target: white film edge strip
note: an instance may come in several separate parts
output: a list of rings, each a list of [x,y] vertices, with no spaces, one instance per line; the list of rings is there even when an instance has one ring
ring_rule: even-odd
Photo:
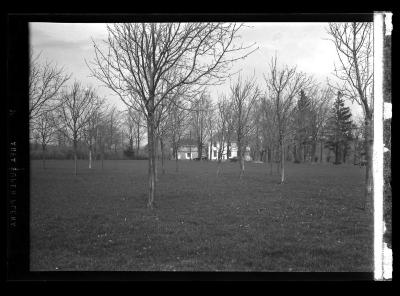
[[[383,280],[392,278],[392,255],[391,250],[387,248],[386,243],[383,242],[384,227],[383,210],[383,193],[384,189],[383,168],[383,155],[384,151],[383,130],[383,122],[384,118],[391,117],[391,104],[383,104],[383,53],[384,41],[383,36],[388,34],[388,31],[392,29],[391,20],[391,13],[377,12],[374,15],[374,108],[374,125],[373,164],[374,200],[374,276],[375,280]],[[384,32],[384,22],[386,22],[386,32]]]

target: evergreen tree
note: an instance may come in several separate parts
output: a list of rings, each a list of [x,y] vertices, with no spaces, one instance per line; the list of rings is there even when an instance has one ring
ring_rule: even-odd
[[[311,135],[310,133],[311,107],[311,103],[310,98],[306,96],[304,91],[301,89],[300,97],[297,103],[295,117],[295,136],[294,138],[295,142],[293,147],[294,151],[295,162],[297,163],[301,162],[301,160],[305,161],[306,150],[309,144],[309,139]]]
[[[352,138],[352,132],[353,124],[351,118],[351,113],[349,107],[345,107],[344,102],[342,98],[342,94],[338,91],[337,97],[333,105],[327,128],[327,138],[326,147],[333,151],[335,155],[335,164],[340,164],[342,159],[344,162],[349,148],[349,143]]]

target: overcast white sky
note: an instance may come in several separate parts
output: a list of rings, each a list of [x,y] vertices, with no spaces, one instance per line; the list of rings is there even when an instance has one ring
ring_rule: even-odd
[[[241,69],[243,77],[250,76],[254,73],[259,85],[263,88],[263,74],[267,73],[269,60],[277,53],[279,64],[297,65],[298,69],[314,76],[316,80],[324,83],[328,77],[333,80],[334,63],[339,64],[333,44],[328,39],[326,31],[327,23],[247,23],[251,28],[242,28],[240,41],[245,45],[255,43],[260,48],[244,60],[237,61],[233,70]],[[97,88],[99,94],[108,98],[110,103],[117,105],[121,109],[125,108],[123,104],[111,91],[104,87],[94,78],[89,77],[90,72],[85,63],[85,59],[92,60],[94,53],[91,38],[98,42],[107,37],[106,25],[99,23],[95,24],[65,23],[30,23],[30,41],[34,52],[42,52],[42,58],[55,62],[69,73],[73,73],[73,78],[85,84],[91,85]],[[212,97],[216,98],[219,93],[227,93],[229,89],[229,80],[224,85],[216,87],[210,90]],[[360,106],[351,106],[353,115],[361,114]]]

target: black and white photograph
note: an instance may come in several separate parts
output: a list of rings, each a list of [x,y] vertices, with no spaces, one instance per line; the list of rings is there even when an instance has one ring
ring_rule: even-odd
[[[392,280],[391,227],[391,31],[390,13],[371,14],[367,21],[244,21],[212,22],[170,21],[133,21],[97,22],[29,21],[28,109],[29,147],[29,194],[26,198],[29,215],[29,272],[96,271],[179,272],[221,272],[308,273],[345,272],[374,274],[373,279]]]

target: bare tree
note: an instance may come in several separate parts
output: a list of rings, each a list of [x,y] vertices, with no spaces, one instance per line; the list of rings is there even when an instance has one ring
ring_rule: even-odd
[[[237,81],[231,85],[231,92],[234,124],[238,149],[238,156],[240,164],[240,178],[242,178],[244,174],[245,153],[247,148],[248,138],[254,127],[253,115],[253,109],[261,94],[259,89],[255,82],[254,77],[243,81],[240,75]]]
[[[317,143],[319,140],[321,147],[319,161],[322,162],[322,152],[324,144],[324,129],[329,118],[329,115],[333,93],[331,87],[326,87],[322,88],[317,85],[310,94],[310,108],[311,112],[310,125],[311,130],[310,132],[312,144],[312,149],[311,153],[312,157],[312,161],[316,161],[318,157],[317,154]]]
[[[231,136],[230,131],[231,131],[230,127],[232,124],[232,102],[225,97],[226,96],[222,96],[218,99],[217,106],[217,114],[215,122],[216,124],[216,129],[215,138],[218,145],[217,156],[218,160],[217,165],[217,171],[216,175],[218,176],[220,172],[221,168],[222,160],[225,155],[228,159],[228,143]],[[211,147],[213,147],[213,143],[211,143]]]
[[[58,130],[56,119],[53,112],[42,112],[31,122],[32,126],[33,133],[35,138],[37,137],[40,141],[42,148],[42,161],[43,169],[47,168],[45,164],[46,154],[46,148],[49,143]]]
[[[122,126],[125,134],[128,138],[128,151],[133,152],[134,150],[135,130],[136,125],[134,120],[135,114],[134,115],[134,110],[127,108],[129,109],[126,109],[124,114],[122,118]]]
[[[59,114],[60,122],[62,126],[62,130],[64,130],[66,135],[73,143],[74,157],[74,170],[76,176],[77,174],[77,149],[78,141],[82,138],[84,130],[87,126],[92,115],[99,106],[99,105],[96,101],[96,96],[94,90],[91,88],[83,88],[81,84],[77,82],[75,82],[69,91],[63,92],[63,102],[59,110]]]
[[[180,145],[182,137],[186,134],[188,125],[190,112],[185,108],[180,107],[184,104],[181,99],[176,102],[178,103],[171,105],[170,115],[168,119],[168,123],[170,127],[170,140],[172,148],[172,153],[176,163],[176,171],[180,170],[179,169],[178,160],[178,152]]]
[[[133,117],[134,119],[136,130],[135,134],[136,138],[136,155],[139,155],[140,145],[143,138],[145,134],[146,130],[145,131],[146,127],[144,120],[143,122],[143,117],[141,113],[134,110],[133,109],[135,116]]]
[[[267,96],[262,97],[262,109],[263,117],[262,115],[263,129],[263,135],[262,133],[263,141],[263,145],[266,152],[266,158],[270,163],[270,173],[272,176],[273,170],[273,164],[275,160],[276,149],[278,141],[278,130],[276,120],[275,121],[276,113],[274,108],[273,101]],[[279,170],[279,166],[277,164],[277,170]]]
[[[212,106],[211,98],[206,92],[202,92],[192,103],[192,126],[194,134],[196,138],[197,144],[198,157],[201,159],[203,154],[204,148],[204,144],[209,135],[206,131],[210,131],[209,126],[212,114],[211,110]]]
[[[119,139],[118,135],[120,126],[121,124],[121,120],[120,113],[115,106],[111,106],[107,113],[107,122],[108,124],[107,129],[108,133],[107,138],[106,138],[108,151],[110,152],[114,149],[114,154],[116,154],[118,139]]]
[[[173,100],[167,100],[163,102],[162,102],[156,113],[156,124],[157,128],[155,133],[156,135],[157,142],[161,143],[160,144],[161,156],[162,174],[165,174],[165,169],[164,165],[165,157],[165,142],[167,138],[170,131],[170,127],[168,119],[170,116],[169,112],[170,112],[173,106],[172,101]],[[156,178],[158,181],[157,176],[157,169],[156,172]],[[158,149],[156,149],[156,153],[157,151]],[[156,147],[157,148],[157,144]]]
[[[147,121],[148,147],[149,157],[148,180],[149,184],[148,207],[152,208],[154,203],[155,185],[155,153],[156,113],[162,101],[174,99],[178,89],[184,86],[191,86],[202,87],[219,82],[229,74],[228,70],[234,61],[246,57],[250,52],[236,56],[231,55],[248,48],[234,46],[234,41],[242,25],[218,23],[126,23],[107,26],[108,38],[105,42],[105,48],[102,49],[94,42],[95,58],[92,64],[88,65],[93,75],[116,93],[125,104],[143,113]]]
[[[278,140],[280,151],[280,161],[281,183],[284,183],[285,179],[284,163],[285,161],[285,142],[292,130],[291,122],[293,118],[295,99],[302,89],[306,89],[312,81],[311,77],[308,77],[305,73],[299,72],[293,67],[285,66],[279,69],[277,63],[277,58],[275,57],[271,60],[269,72],[265,78],[268,94],[272,102],[275,115],[275,119],[277,127]]]
[[[217,131],[216,125],[217,121],[216,120],[216,116],[215,107],[216,107],[212,101],[210,101],[206,115],[206,138],[206,142],[208,142],[211,144],[216,141],[215,140],[215,136]],[[208,155],[213,152],[209,150],[209,146],[206,147],[207,155]]]
[[[143,117],[141,113],[131,108],[127,108],[125,111],[125,115],[122,119],[122,124],[124,128],[125,133],[128,137],[129,145],[128,144],[129,150],[135,151],[136,158],[139,154],[140,144],[143,138],[145,131],[144,129],[146,128],[145,124],[143,121]],[[135,144],[135,150],[134,147],[134,142]]]
[[[99,113],[99,119],[96,136],[96,151],[100,151],[101,165],[102,170],[104,167],[104,156],[106,145],[106,141],[108,133],[107,111],[107,107],[105,105],[104,108],[103,108],[98,111]],[[97,154],[96,157],[97,159]]]
[[[252,135],[251,133],[250,143],[249,141],[252,157],[252,159],[257,161],[262,161],[265,153],[263,146],[263,138],[264,130],[263,132],[264,127],[263,100],[261,96],[255,103],[254,109],[252,113],[253,115],[253,119],[254,127]]]
[[[84,138],[89,150],[89,163],[88,165],[90,170],[92,167],[92,162],[93,150],[95,149],[96,145],[95,145],[98,138],[99,130],[101,122],[102,111],[101,110],[104,104],[104,100],[100,99],[96,99],[93,103],[96,104],[91,110],[91,114],[88,114],[88,120],[86,125],[83,130],[83,138]]]
[[[58,67],[50,62],[41,63],[39,62],[40,54],[35,56],[31,51],[30,58],[29,81],[29,119],[32,120],[40,116],[44,112],[48,112],[54,110],[57,106],[56,102],[59,98],[60,90],[66,83],[70,79],[71,75],[64,74],[64,69]]]
[[[373,113],[373,64],[372,23],[361,23],[353,22],[351,23],[330,23],[327,31],[335,47],[340,63],[339,67],[335,67],[335,75],[340,80],[341,84],[337,86],[343,95],[349,99],[358,103],[362,108],[364,112],[364,119],[366,131],[365,136],[366,167],[365,184],[365,201],[363,205],[364,209],[371,210],[372,200],[372,161],[373,129],[372,123]]]

